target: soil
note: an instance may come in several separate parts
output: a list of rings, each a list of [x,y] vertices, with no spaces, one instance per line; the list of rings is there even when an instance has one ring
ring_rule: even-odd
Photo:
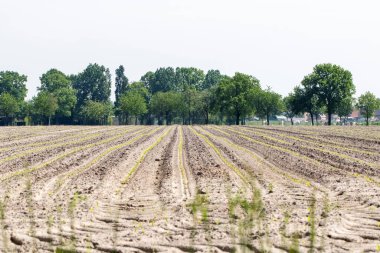
[[[175,126],[134,126],[90,127],[86,126],[18,127],[0,128],[0,252],[51,252],[62,248],[68,252],[227,252],[298,252],[380,252],[380,127],[261,127],[239,126]]]

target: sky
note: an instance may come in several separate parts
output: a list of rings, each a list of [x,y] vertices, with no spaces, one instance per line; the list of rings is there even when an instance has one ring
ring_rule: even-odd
[[[80,72],[90,63],[97,63],[108,67],[113,75],[118,65],[124,65],[128,79],[136,82],[148,71],[153,71],[160,67],[196,67],[204,70],[219,69],[223,74],[232,75],[237,71],[252,75],[259,79],[263,87],[269,86],[282,95],[287,95],[307,74],[311,73],[314,66],[321,63],[335,63],[352,72],[357,91],[356,96],[370,90],[380,98],[380,82],[378,75],[380,68],[380,16],[378,12],[380,8],[380,1],[375,0],[203,0],[13,0],[0,0],[0,71],[11,70],[27,75],[28,99],[36,95],[36,89],[40,84],[39,77],[51,68],[56,68],[67,74],[75,74]]]

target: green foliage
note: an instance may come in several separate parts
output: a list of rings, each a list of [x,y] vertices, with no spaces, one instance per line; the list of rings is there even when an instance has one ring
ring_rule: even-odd
[[[204,80],[205,76],[203,70],[198,69],[193,67],[186,68],[182,67],[181,68],[177,67],[175,72],[176,76],[176,88],[182,91],[191,90],[201,90]]]
[[[201,90],[205,90],[215,86],[216,85],[224,78],[221,74],[219,70],[209,70],[206,75],[203,82],[202,82],[201,86]]]
[[[243,118],[253,111],[253,106],[251,101],[255,95],[259,93],[261,89],[260,87],[259,80],[254,77],[245,74],[239,73],[235,73],[234,77],[230,78],[229,77],[225,78],[220,82],[216,91],[216,95],[218,100],[218,109],[225,111],[229,115],[234,116],[236,125],[240,124],[240,119]]]
[[[116,68],[115,89],[115,99],[116,99],[115,103],[115,107],[118,108],[119,108],[120,103],[120,99],[121,95],[125,93],[127,90],[128,83],[129,81],[127,77],[125,76],[124,72],[124,68],[121,64],[117,70]]]
[[[380,109],[380,99],[376,97],[373,93],[367,91],[367,92],[359,97],[358,100],[357,106],[365,116],[366,118],[366,124],[369,125],[369,118],[371,118],[374,114],[375,110]]]
[[[23,75],[20,75],[19,73],[11,71],[0,71],[0,95],[4,93],[8,93],[18,100],[19,101],[23,101],[27,94],[26,81],[27,83],[27,76]]]
[[[40,78],[41,84],[41,88],[40,86],[39,90],[48,92],[53,93],[57,90],[58,90],[62,88],[71,88],[71,80],[62,72],[56,69],[50,69],[50,70],[43,74]]]
[[[77,102],[76,109],[82,108],[86,101],[91,100],[104,103],[108,102],[110,100],[111,88],[111,76],[108,68],[106,68],[95,63],[96,64],[89,64],[85,70],[77,75],[71,77],[73,83],[73,87],[77,92]]]
[[[168,125],[170,125],[173,117],[175,113],[180,111],[181,101],[181,95],[177,92],[172,91],[170,92],[158,92],[153,95],[151,99],[149,107],[150,107],[150,111],[155,114],[158,119],[158,124],[161,125],[163,124],[163,118],[165,117],[167,126]]]
[[[137,117],[147,112],[147,105],[145,100],[142,94],[137,90],[130,90],[125,94],[121,96],[120,101],[120,110],[125,113],[127,113],[135,117],[135,124],[137,124]]]
[[[37,97],[33,97],[33,108],[35,113],[39,115],[44,116],[48,118],[48,124],[50,125],[51,118],[56,112],[58,108],[58,101],[56,97],[52,94],[48,92],[42,91],[38,93]]]
[[[77,101],[76,95],[76,91],[72,88],[72,83],[69,77],[62,72],[56,69],[51,69],[45,73],[40,77],[41,83],[41,87],[39,87],[39,90],[53,94],[57,98],[58,108],[56,112],[58,116],[65,117],[69,117],[72,115],[72,111]]]
[[[337,110],[341,103],[341,101],[347,98],[351,98],[355,91],[355,86],[352,80],[352,74],[348,71],[337,65],[329,64],[320,64],[315,66],[313,72],[303,79],[302,84],[306,91],[311,91],[311,94],[316,95],[319,104],[326,107],[326,109],[328,116],[328,124],[331,125],[332,114],[337,112]]]
[[[338,107],[336,112],[339,117],[347,117],[352,113],[354,106],[354,100],[350,97],[345,97],[340,103]]]
[[[142,75],[141,80],[145,85],[145,86],[149,88],[149,91],[153,94],[160,91],[163,92],[171,91],[173,90],[177,91],[179,90],[176,84],[176,75],[175,71],[172,67],[168,67],[166,68],[160,68],[158,69],[154,72],[147,72],[143,77]]]
[[[293,117],[294,117],[298,114],[296,101],[296,97],[294,93],[290,93],[288,96],[283,98],[283,100],[284,112],[286,117],[291,119],[291,123],[293,126]]]
[[[281,112],[284,106],[282,100],[281,95],[278,95],[280,94],[273,92],[269,87],[265,90],[263,90],[256,93],[254,99],[254,107],[256,111],[258,116],[261,118],[266,118],[267,122],[267,125],[269,125],[269,120],[270,116],[274,115],[277,113]]]
[[[105,124],[107,123],[107,119],[108,117],[112,111],[112,104],[109,102],[98,102],[90,100],[88,100],[81,109],[80,114],[83,118],[85,124]]]
[[[0,114],[2,114],[6,116],[6,118],[10,118],[10,120],[6,123],[11,123],[13,118],[20,110],[19,103],[15,97],[8,93],[2,93],[0,96]]]

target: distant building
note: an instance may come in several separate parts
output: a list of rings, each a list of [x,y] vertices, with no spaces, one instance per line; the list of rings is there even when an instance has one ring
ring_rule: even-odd
[[[348,116],[354,119],[357,119],[361,117],[361,115],[360,110],[354,109],[353,112]]]

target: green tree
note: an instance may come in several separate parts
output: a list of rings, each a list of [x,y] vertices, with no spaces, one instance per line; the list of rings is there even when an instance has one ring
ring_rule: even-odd
[[[315,92],[317,96],[319,101],[325,106],[328,116],[328,125],[331,125],[332,118],[332,114],[336,113],[341,101],[346,98],[352,98],[355,91],[355,86],[352,80],[352,74],[348,71],[337,65],[329,64],[321,64],[315,66],[312,73],[305,77],[302,83],[305,87]]]
[[[19,111],[20,110],[19,103],[15,97],[8,93],[5,92],[0,95],[0,113],[4,115],[5,115],[5,123],[8,125],[13,123],[13,119],[15,116]]]
[[[201,90],[202,88],[202,84],[204,83],[205,77],[203,70],[198,69],[193,67],[186,68],[182,67],[177,67],[175,72],[176,78],[176,84],[177,90],[184,91],[190,88],[190,89]]]
[[[115,89],[115,107],[118,108],[119,108],[120,102],[120,98],[127,90],[128,83],[129,81],[127,77],[125,76],[124,71],[125,71],[123,66],[121,64],[117,70],[116,68]]]
[[[103,102],[99,102],[91,100],[89,100],[85,102],[80,111],[80,114],[83,119],[85,124],[103,124],[101,125],[107,124],[107,120],[110,115],[112,111],[112,105],[109,101]]]
[[[142,75],[141,80],[144,84],[149,90],[149,92],[153,94],[160,91],[162,92],[166,92],[174,90],[176,90],[176,75],[175,71],[172,67],[168,67],[166,68],[161,68],[157,69],[154,73],[152,72],[147,72],[143,77]]]
[[[366,120],[366,124],[368,127],[369,123],[369,119],[373,116],[375,111],[378,109],[380,109],[380,99],[376,97],[373,93],[367,91],[367,92],[359,97],[358,100],[357,106],[365,116]]]
[[[281,95],[272,91],[269,87],[265,90],[261,90],[263,91],[258,92],[254,99],[254,106],[256,110],[256,114],[261,118],[265,118],[268,126],[270,124],[269,120],[271,115],[272,116],[280,112],[283,109],[283,105]]]
[[[218,102],[218,106],[219,110],[223,110],[225,112],[229,115],[234,116],[236,125],[239,125],[241,119],[243,118],[253,111],[252,100],[255,95],[261,91],[259,80],[252,76],[240,73],[236,73],[232,78],[227,77],[220,81],[216,90],[216,94]]]
[[[146,101],[142,95],[139,92],[135,91],[128,91],[127,93],[121,96],[120,101],[120,108],[122,112],[126,113],[135,117],[135,125],[137,125],[137,123],[138,117],[147,112],[147,106]]]
[[[158,124],[161,125],[163,124],[163,118],[165,118],[166,124],[166,125],[170,125],[172,121],[174,115],[180,108],[181,95],[177,92],[172,91],[168,92],[158,92],[153,95],[150,101],[150,105],[149,105],[151,113],[155,114],[158,120]]]
[[[64,118],[68,118],[72,116],[72,112],[74,108],[77,101],[76,92],[72,87],[72,83],[69,77],[62,72],[56,69],[51,69],[45,73],[40,77],[41,85],[39,88],[40,91],[48,92],[52,94],[57,98],[58,108],[56,114],[56,120],[58,123],[58,118],[62,119]]]
[[[321,102],[316,92],[313,87],[304,84],[309,80],[305,78],[303,82],[304,87],[296,86],[293,91],[294,97],[292,101],[293,105],[293,109],[294,109],[296,114],[307,112],[310,114],[312,125],[314,125],[314,119],[315,119],[317,123],[318,117],[318,115],[323,111],[322,107]]]
[[[216,93],[216,86],[211,86],[211,88],[200,91],[195,102],[195,111],[199,113],[198,114],[202,115],[202,118],[204,118],[204,124],[209,124],[209,121],[210,115],[217,102]]]
[[[111,87],[111,77],[109,69],[95,63],[96,64],[89,64],[85,70],[77,75],[71,77],[73,84],[74,89],[77,91],[77,104],[76,106],[78,112],[88,100],[92,100],[98,102],[107,103],[110,101]]]
[[[41,85],[41,87],[39,87],[39,90],[46,91],[52,93],[62,88],[71,88],[71,81],[68,76],[67,76],[62,72],[56,69],[50,69],[40,77]]]
[[[349,97],[345,98],[340,102],[340,104],[337,109],[337,114],[340,118],[340,122],[342,123],[342,117],[348,118],[346,117],[352,113],[354,106],[354,99]]]
[[[42,91],[38,93],[37,97],[33,97],[33,102],[34,112],[39,115],[47,117],[48,121],[48,125],[50,126],[51,122],[51,118],[56,112],[58,108],[58,101],[56,97],[52,94],[48,92],[44,91]]]
[[[13,96],[16,100],[20,102],[24,100],[27,94],[26,81],[27,83],[27,76],[23,75],[20,75],[19,73],[11,71],[0,71],[0,95],[4,93],[7,93]]]
[[[295,93],[290,93],[289,95],[283,98],[283,102],[284,108],[285,116],[291,120],[291,125],[294,125],[293,118],[298,114],[296,106],[296,96],[293,94]]]
[[[218,84],[223,78],[223,74],[222,76],[219,70],[209,70],[205,76],[204,80],[201,85],[201,90],[209,89],[214,86]]]

